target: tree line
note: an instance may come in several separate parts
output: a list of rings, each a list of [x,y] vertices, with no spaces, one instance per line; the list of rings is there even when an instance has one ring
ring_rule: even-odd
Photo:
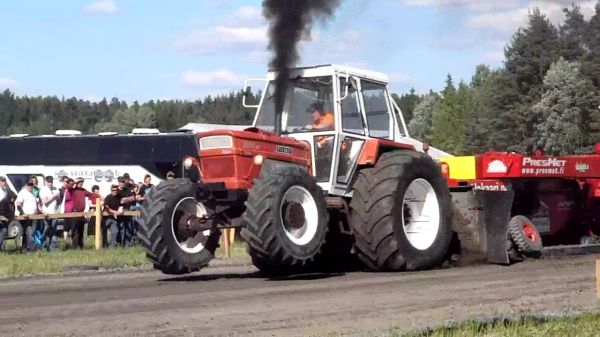
[[[518,29],[504,49],[504,62],[500,68],[492,69],[486,65],[478,65],[470,82],[461,81],[456,85],[451,75],[447,75],[445,88],[441,91],[418,95],[414,90],[401,95],[392,94],[403,112],[411,136],[451,153],[459,155],[485,152],[491,150],[530,153],[538,149],[550,154],[589,153],[600,140],[600,0],[595,6],[595,15],[586,21],[577,5],[564,9],[565,21],[558,28],[537,8],[530,13],[527,25]],[[137,127],[157,128],[163,131],[172,131],[189,122],[250,125],[255,110],[241,107],[242,90],[194,101],[171,100],[127,103],[116,98],[94,102],[75,98],[41,97],[19,97],[7,89],[0,96],[0,134],[24,133],[35,134],[49,134],[58,129],[76,129],[86,133],[106,131],[127,132]]]
[[[162,131],[172,131],[190,122],[205,123],[250,125],[255,115],[253,109],[247,109],[242,106],[242,90],[216,96],[210,96],[194,101],[170,100],[150,101],[140,104],[136,101],[129,105],[124,101],[114,98],[109,101],[104,99],[99,102],[93,102],[75,98],[59,98],[55,96],[39,97],[17,96],[7,88],[0,96],[0,135],[6,135],[18,133],[26,133],[34,135],[50,134],[59,129],[74,129],[86,133],[91,133],[107,131],[122,132],[129,132],[134,128],[157,128]],[[250,93],[249,102],[256,101],[257,97]]]

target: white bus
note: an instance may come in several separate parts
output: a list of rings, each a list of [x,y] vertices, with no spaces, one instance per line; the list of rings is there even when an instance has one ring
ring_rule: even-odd
[[[168,171],[173,171],[177,177],[182,175],[181,160],[188,155],[198,155],[198,146],[195,134],[190,131],[158,134],[151,133],[144,134],[70,135],[0,137],[0,176],[5,176],[9,187],[16,193],[25,185],[30,176],[37,176],[40,188],[44,183],[44,177],[51,176],[55,178],[55,186],[60,187],[59,179],[64,176],[84,179],[84,187],[90,191],[93,185],[99,185],[102,196],[110,193],[110,186],[118,183],[116,179],[126,173],[136,182],[142,182],[145,175],[149,173],[155,185],[165,178]]]

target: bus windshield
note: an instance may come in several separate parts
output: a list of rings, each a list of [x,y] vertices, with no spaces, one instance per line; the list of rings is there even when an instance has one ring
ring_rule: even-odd
[[[329,131],[334,129],[333,116],[333,84],[331,76],[323,76],[321,77],[300,78],[290,79],[285,102],[282,118],[282,129],[284,133],[320,131]],[[266,131],[274,131],[275,112],[274,99],[275,86],[274,81],[270,81],[265,94],[265,97],[258,113],[256,127]]]

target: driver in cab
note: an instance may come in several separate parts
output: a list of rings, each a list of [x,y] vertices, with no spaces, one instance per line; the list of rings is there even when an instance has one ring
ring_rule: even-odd
[[[324,111],[322,103],[312,103],[306,112],[311,113],[313,119],[313,123],[306,126],[306,129],[311,130],[317,131],[321,131],[332,130],[334,127],[334,117],[333,113]]]

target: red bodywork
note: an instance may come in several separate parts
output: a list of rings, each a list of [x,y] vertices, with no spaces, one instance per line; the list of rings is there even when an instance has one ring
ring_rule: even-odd
[[[224,183],[227,189],[250,189],[254,180],[260,173],[262,163],[255,163],[255,157],[261,155],[264,161],[268,159],[283,162],[293,163],[305,167],[312,173],[312,165],[311,149],[308,142],[296,140],[292,138],[284,137],[255,128],[250,128],[243,131],[225,130],[216,130],[197,134],[198,142],[202,138],[213,136],[231,136],[233,141],[232,147],[203,150],[199,152],[200,161],[194,160],[200,171],[203,183]],[[367,139],[358,159],[358,166],[374,165],[382,152],[394,149],[400,149],[415,150],[412,145],[395,142],[383,139]]]
[[[451,188],[468,186],[477,189],[500,191],[515,190],[515,198],[511,215],[524,215],[530,218],[542,234],[566,237],[571,236],[573,232],[586,234],[590,231],[600,232],[600,222],[598,218],[600,207],[600,154],[561,156],[545,156],[540,153],[533,155],[526,155],[511,153],[490,152],[476,156],[475,164],[476,179],[462,181],[458,180],[448,179],[448,183]]]
[[[231,148],[200,150],[200,167],[203,183],[224,182],[226,189],[249,189],[260,172],[261,164],[254,163],[254,159],[258,154],[265,159],[294,163],[311,169],[311,162],[310,147],[308,143],[289,138],[281,137],[275,134],[252,128],[243,131],[223,130],[204,132],[197,135],[198,139],[210,136],[232,136],[233,143]]]

